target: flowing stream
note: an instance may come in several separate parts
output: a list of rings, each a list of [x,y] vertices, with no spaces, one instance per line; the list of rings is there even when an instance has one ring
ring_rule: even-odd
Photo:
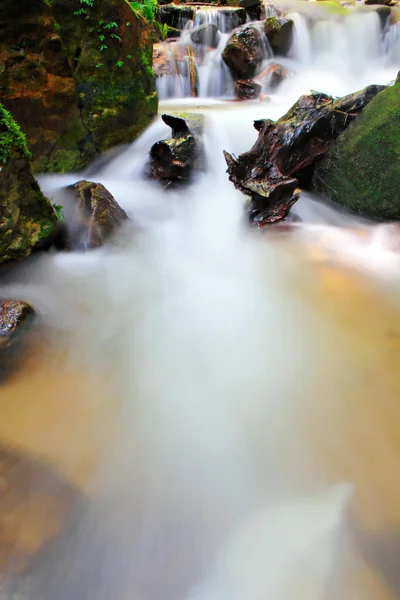
[[[373,535],[383,535],[400,524],[399,496],[393,478],[399,458],[385,437],[398,420],[400,384],[398,373],[400,322],[398,316],[400,255],[388,249],[380,227],[345,213],[306,193],[292,209],[304,221],[295,234],[287,236],[250,229],[244,212],[244,198],[227,179],[223,150],[238,154],[249,149],[257,137],[251,123],[257,118],[278,118],[309,88],[340,96],[369,84],[393,82],[400,64],[397,24],[383,32],[376,12],[354,13],[343,19],[322,16],[310,23],[295,5],[296,34],[287,64],[295,72],[263,101],[235,103],[204,83],[200,98],[165,97],[158,112],[193,111],[205,114],[204,140],[208,168],[190,188],[167,192],[143,177],[143,166],[152,143],[171,134],[160,118],[130,147],[91,166],[86,173],[40,177],[44,193],[72,213],[62,188],[83,178],[103,183],[132,219],[113,242],[96,251],[37,255],[7,277],[0,293],[29,301],[41,317],[33,353],[20,372],[0,389],[4,406],[0,425],[1,437],[48,460],[87,494],[88,502],[77,507],[65,531],[39,555],[28,575],[12,581],[5,598],[24,597],[34,600],[279,600],[321,598],[400,598],[392,578],[363,553]],[[220,44],[203,68],[205,80],[211,59],[221,69],[220,53],[228,33],[222,32]]]

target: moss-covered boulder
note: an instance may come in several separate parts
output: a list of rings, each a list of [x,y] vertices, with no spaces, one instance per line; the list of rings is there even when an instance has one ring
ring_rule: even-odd
[[[377,219],[388,220],[400,220],[400,201],[398,191],[400,187],[400,81],[380,93],[370,102],[355,121],[339,137],[316,169],[314,176],[314,184],[317,190],[349,209]]]
[[[265,55],[264,41],[258,26],[254,24],[248,24],[233,32],[227,43],[222,55],[224,61],[230,69],[235,79],[248,79],[253,77],[262,61]]]
[[[18,260],[28,255],[34,247],[45,242],[54,230],[57,222],[57,216],[50,202],[45,198],[31,172],[30,165],[30,156],[25,137],[18,125],[9,112],[0,104],[0,263],[12,260]]]
[[[273,16],[266,19],[265,24],[265,33],[272,50],[273,50],[274,54],[285,56],[288,52],[292,43],[293,29],[293,21],[284,17],[277,17]]]
[[[34,3],[30,0],[3,0],[0,54],[0,100],[19,122],[27,137],[33,160],[32,165],[34,171],[70,171],[82,168],[98,154],[115,145],[132,141],[149,123],[157,109],[157,99],[151,66],[152,54],[152,25],[125,0],[38,0]]]
[[[83,249],[92,249],[103,245],[122,225],[128,218],[127,214],[119,205],[109,191],[101,184],[83,180],[69,186],[68,190],[76,197],[76,211],[74,227],[69,231],[70,239],[70,246],[74,246]]]

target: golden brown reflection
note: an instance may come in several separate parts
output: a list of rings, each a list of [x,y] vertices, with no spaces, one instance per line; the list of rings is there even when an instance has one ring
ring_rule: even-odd
[[[303,400],[296,416],[301,433],[299,444],[307,440],[308,452],[296,452],[294,439],[290,458],[299,481],[315,473],[327,484],[347,480],[355,483],[355,494],[352,508],[358,560],[352,566],[352,575],[345,593],[345,598],[382,599],[400,598],[400,558],[400,531],[400,486],[397,480],[400,467],[400,314],[369,278],[323,262],[316,262],[314,284],[301,290],[305,297],[322,316],[327,325],[327,334],[332,336],[334,349],[339,355],[333,370],[337,375],[337,387],[332,389],[330,375],[324,386],[324,373],[316,374],[315,394]],[[29,457],[36,457],[54,466],[66,479],[65,486],[90,492],[93,478],[113,437],[113,425],[118,408],[118,393],[110,387],[108,374],[79,370],[76,365],[66,366],[64,359],[65,348],[35,344],[24,366],[0,388],[0,441],[2,445],[20,449]],[[31,504],[16,501],[17,511],[0,499],[0,508],[8,524],[0,528],[1,544],[5,549],[13,544],[29,552],[37,550],[49,538],[48,529],[57,533],[62,526],[62,514],[58,512],[51,527],[36,518]],[[18,489],[18,476],[13,475],[11,485]],[[54,495],[57,508],[59,489]],[[47,494],[53,494],[51,486],[46,489]]]

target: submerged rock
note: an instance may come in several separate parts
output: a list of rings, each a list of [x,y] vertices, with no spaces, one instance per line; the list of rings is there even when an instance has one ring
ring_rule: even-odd
[[[205,161],[203,144],[200,139],[203,129],[204,119],[202,115],[188,113],[162,114],[163,121],[172,128],[172,138],[159,141],[152,146],[148,162],[145,170],[147,177],[160,181],[168,188],[181,184],[186,184],[190,183],[195,172],[203,170]]]
[[[259,98],[262,91],[262,86],[258,83],[252,80],[237,80],[235,88],[235,93],[236,99],[241,100],[251,100]]]
[[[278,55],[285,56],[288,52],[292,43],[293,29],[293,21],[283,17],[273,17],[266,18],[265,25],[265,34],[274,53]]]
[[[252,78],[265,55],[265,48],[261,33],[257,25],[249,24],[237,30],[232,34],[227,43],[222,55],[224,61],[230,69],[235,79],[247,79]]]
[[[68,172],[83,168],[97,155],[116,145],[131,142],[150,122],[157,111],[157,97],[151,66],[152,44],[152,25],[132,8],[127,0],[105,0],[85,3],[78,0],[50,0],[33,2],[29,0],[3,0],[1,4],[0,100],[20,124],[27,137],[29,149],[32,153],[32,167],[34,172]]]
[[[73,507],[76,503],[83,504],[83,497],[79,491],[52,467],[25,452],[19,451],[3,444],[0,449],[0,588],[6,597],[14,597],[14,578],[18,577],[30,567],[35,555],[60,533],[67,524]]]
[[[77,201],[77,220],[78,224],[75,230],[71,231],[71,234],[78,243],[78,245],[88,249],[102,246],[105,241],[113,235],[128,218],[125,212],[119,205],[109,191],[101,184],[82,180],[68,187],[68,188],[75,193]]]
[[[191,31],[190,36],[193,43],[204,45],[213,48],[217,48],[221,37],[217,26],[213,23],[207,23],[196,28]]]
[[[336,100],[324,94],[314,93],[308,96],[302,96],[289,112],[276,122],[267,119],[258,121],[253,124],[259,133],[258,139],[251,150],[237,158],[225,152],[225,156],[228,167],[229,178],[239,190],[252,198],[249,214],[253,222],[262,223],[278,221],[286,216],[290,208],[299,196],[301,185],[310,183],[312,178],[312,169],[315,162],[322,157],[338,136],[383,87],[381,86],[370,86],[361,91]]]
[[[57,223],[57,216],[50,202],[46,199],[31,172],[30,157],[25,138],[16,122],[0,103],[0,263],[26,257],[34,248],[46,242],[54,230]]]
[[[398,194],[400,187],[400,81],[393,86],[386,89],[376,96],[363,111],[359,118],[344,132],[332,146],[316,169],[313,181],[317,190],[348,209],[381,220],[400,220],[400,200]]]
[[[256,82],[265,83],[269,89],[276,89],[282,82],[285,79],[290,75],[289,70],[285,67],[281,65],[277,64],[269,64],[266,68],[261,71],[255,78]]]

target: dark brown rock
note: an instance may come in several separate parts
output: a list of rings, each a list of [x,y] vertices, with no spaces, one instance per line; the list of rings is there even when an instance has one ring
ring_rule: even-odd
[[[262,86],[256,82],[251,80],[237,80],[235,88],[235,93],[236,99],[241,100],[251,100],[259,98],[262,91]]]
[[[187,22],[188,21],[193,19],[196,10],[192,7],[187,5],[167,4],[160,7],[159,12],[159,19],[161,23],[177,29],[182,30]]]
[[[26,328],[25,326],[31,321],[34,313],[32,307],[28,304],[24,302],[13,300],[4,300],[0,302],[0,382],[11,374],[20,364],[20,352],[23,347],[24,336],[22,335]]]
[[[257,75],[254,79],[258,82],[266,83],[270,89],[275,89],[279,86],[281,82],[289,76],[289,70],[285,67],[281,65],[277,64],[270,64]]]
[[[78,246],[88,249],[95,248],[103,245],[104,242],[114,234],[128,218],[125,212],[118,204],[108,190],[101,184],[82,180],[70,186],[69,189],[75,193],[77,202],[77,217],[78,225],[76,229],[72,229],[71,233],[75,240],[77,240]]]
[[[274,222],[285,217],[293,204],[298,199],[300,186],[311,182],[313,165],[321,158],[339,135],[378,92],[382,90],[383,86],[370,86],[361,91],[336,100],[329,96],[315,92],[308,96],[302,96],[289,112],[276,122],[269,120],[255,121],[254,126],[260,134],[252,149],[236,158],[225,152],[225,156],[228,167],[229,178],[239,190],[252,198],[249,213],[251,221],[259,223]]]
[[[293,31],[293,21],[284,17],[268,17],[265,22],[265,34],[274,53],[278,55],[285,56],[288,52],[291,46]]]
[[[222,56],[224,61],[230,69],[235,79],[248,79],[253,77],[258,67],[261,63],[265,55],[265,49],[263,37],[257,25],[249,24],[235,31],[229,39],[223,52]]]
[[[148,178],[158,180],[167,188],[190,183],[195,172],[204,170],[204,151],[200,136],[202,132],[204,119],[202,115],[188,113],[162,114],[163,121],[172,128],[172,138],[159,141],[151,147],[149,159],[145,171]]]

